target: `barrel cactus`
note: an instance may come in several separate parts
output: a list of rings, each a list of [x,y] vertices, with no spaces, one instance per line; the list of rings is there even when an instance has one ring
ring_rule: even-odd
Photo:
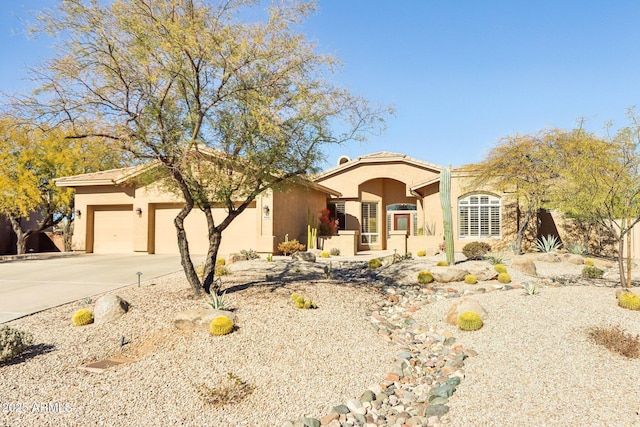
[[[465,276],[464,282],[467,284],[477,284],[478,281],[476,276],[472,274],[469,274]]]
[[[498,274],[498,278],[497,278],[500,283],[506,284],[511,283],[511,279],[509,274],[505,272]]]
[[[449,263],[446,261],[438,261],[437,264],[437,266],[449,266]]]
[[[467,311],[460,314],[458,318],[458,327],[463,330],[470,331],[474,331],[479,329],[483,326],[483,322],[481,316],[477,313],[471,311]]]
[[[219,316],[214,318],[211,322],[209,326],[209,330],[212,335],[219,336],[228,334],[232,332],[234,327],[233,320],[226,316]]]
[[[418,250],[417,252],[417,256],[420,257],[425,257],[426,255],[426,251],[424,250]]]
[[[498,273],[506,273],[507,271],[507,269],[504,265],[500,264],[495,264],[494,266],[494,270]]]
[[[382,264],[380,260],[376,258],[374,258],[368,261],[368,268],[371,269],[376,269],[380,267],[381,267]]]
[[[418,274],[418,283],[421,284],[427,284],[432,283],[434,279],[432,274],[428,271],[424,270],[425,271],[420,271]]]
[[[302,309],[313,309],[317,308],[317,306],[310,298],[294,293],[291,297],[297,308]]]
[[[81,309],[74,313],[72,317],[72,322],[74,326],[82,326],[93,323],[94,321],[93,313],[88,309]]]
[[[640,297],[636,294],[632,292],[623,292],[618,298],[618,305],[621,307],[632,310],[640,310]]]

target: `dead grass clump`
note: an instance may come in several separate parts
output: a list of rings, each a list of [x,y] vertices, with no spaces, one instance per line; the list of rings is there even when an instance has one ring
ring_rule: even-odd
[[[216,385],[217,386],[210,387],[205,384],[203,384],[196,386],[196,390],[205,401],[205,402],[214,406],[221,406],[227,404],[237,403],[253,392],[254,386],[249,384],[230,372],[228,372],[226,378]]]
[[[601,327],[595,327],[589,330],[589,336],[595,343],[603,346],[612,351],[620,354],[628,358],[640,358],[640,335],[633,335],[624,331],[618,324],[617,326]]]

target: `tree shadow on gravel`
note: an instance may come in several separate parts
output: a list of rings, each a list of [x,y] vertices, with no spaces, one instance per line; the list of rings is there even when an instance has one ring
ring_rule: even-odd
[[[9,361],[1,362],[0,366],[7,366],[19,364],[36,357],[40,355],[47,354],[52,352],[57,348],[53,345],[49,344],[36,344],[30,346],[17,356],[10,360]]]

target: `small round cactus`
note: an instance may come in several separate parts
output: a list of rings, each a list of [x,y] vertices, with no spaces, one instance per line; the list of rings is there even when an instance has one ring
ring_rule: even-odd
[[[425,250],[421,250],[417,251],[417,257],[422,257],[426,256],[426,251]]]
[[[437,266],[447,266],[449,265],[447,261],[438,261]]]
[[[500,264],[495,264],[494,266],[494,270],[500,274],[501,273],[505,273],[507,272],[507,268],[504,265]]]
[[[225,266],[226,264],[226,262],[224,258],[219,258],[217,259],[216,260],[216,266]]]
[[[219,336],[228,334],[232,332],[234,326],[233,322],[229,317],[225,316],[218,316],[211,321],[209,328],[211,335]]]
[[[505,272],[499,274],[497,279],[498,279],[499,282],[505,284],[511,283],[511,279],[509,274]]]
[[[483,326],[483,322],[481,316],[477,313],[471,311],[467,311],[460,314],[458,318],[458,327],[463,330],[470,331],[474,331],[479,329]]]
[[[640,310],[640,297],[636,294],[632,292],[623,292],[618,298],[618,305],[621,307],[632,310]]]
[[[594,264],[595,264],[593,259],[587,258],[585,259],[584,260],[584,264],[587,266],[594,266]]]
[[[434,279],[432,274],[428,271],[424,270],[425,271],[420,271],[418,274],[418,283],[421,284],[427,284],[432,283]]]
[[[74,313],[72,317],[72,322],[74,326],[82,326],[93,323],[94,321],[93,313],[88,309],[81,309]]]
[[[372,269],[376,269],[380,267],[381,267],[382,264],[380,260],[376,258],[372,258],[374,259],[369,260],[368,264],[368,268]]]
[[[320,257],[323,258],[330,258],[331,255],[330,252],[326,251],[322,251],[320,254]]]
[[[478,281],[476,276],[472,274],[469,274],[465,276],[464,282],[467,284],[477,284]]]

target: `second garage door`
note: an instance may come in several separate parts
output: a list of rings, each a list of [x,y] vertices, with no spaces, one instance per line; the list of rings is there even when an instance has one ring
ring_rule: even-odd
[[[133,252],[133,214],[132,205],[118,205],[116,206],[97,206],[93,208],[93,253],[128,253]]]

